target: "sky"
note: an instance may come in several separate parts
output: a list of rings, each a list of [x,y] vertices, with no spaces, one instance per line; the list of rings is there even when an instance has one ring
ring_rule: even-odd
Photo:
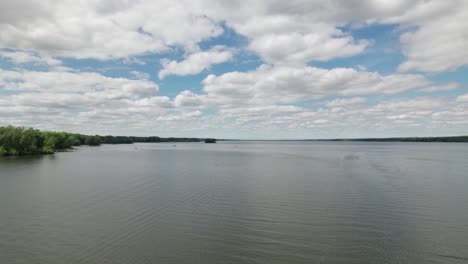
[[[104,135],[172,136],[209,137],[239,139],[314,139],[337,138],[468,135],[468,0],[255,0],[249,1],[227,0],[103,0],[99,1],[51,0],[0,1],[0,125],[26,126],[40,129]]]

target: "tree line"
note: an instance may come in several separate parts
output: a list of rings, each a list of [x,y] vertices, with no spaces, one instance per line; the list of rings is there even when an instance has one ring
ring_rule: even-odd
[[[41,154],[51,154],[57,151],[69,149],[73,147],[82,145],[97,146],[103,144],[129,144],[137,142],[199,142],[203,140],[199,138],[179,138],[175,137],[163,138],[155,136],[145,137],[123,136],[111,136],[87,135],[63,132],[43,131],[37,129],[21,127],[6,126],[0,128],[0,156],[15,156]]]
[[[328,141],[356,141],[379,142],[468,142],[468,136],[451,136],[447,137],[406,137],[384,138],[367,138],[345,139],[337,139],[325,140]]]
[[[398,138],[393,138],[373,139],[374,138],[366,139],[362,139],[359,141],[372,141],[403,142],[468,142],[468,136],[454,136],[452,137],[418,137]]]

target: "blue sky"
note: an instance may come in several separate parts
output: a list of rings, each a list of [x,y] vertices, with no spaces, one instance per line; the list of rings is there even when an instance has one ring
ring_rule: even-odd
[[[468,134],[468,50],[468,26],[462,21],[468,14],[466,1],[399,1],[367,0],[351,6],[344,0],[324,1],[253,1],[247,9],[241,1],[223,2],[203,0],[173,2],[169,1],[63,1],[51,5],[24,0],[0,4],[0,125],[28,126],[50,130],[60,130],[92,134],[186,136],[250,139],[282,139],[457,135]]]

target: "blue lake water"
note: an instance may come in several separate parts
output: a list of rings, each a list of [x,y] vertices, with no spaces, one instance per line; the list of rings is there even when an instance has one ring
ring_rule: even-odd
[[[134,144],[130,145],[105,145],[98,147],[80,147],[74,151],[36,157],[0,158],[0,264],[76,264],[214,263],[468,263],[468,144],[436,143],[322,142],[252,142]]]

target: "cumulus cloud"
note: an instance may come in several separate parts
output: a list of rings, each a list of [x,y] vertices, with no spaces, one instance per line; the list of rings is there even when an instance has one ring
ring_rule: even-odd
[[[362,1],[337,0],[329,1],[304,1],[300,0],[282,1],[255,0],[246,5],[241,1],[220,1],[204,0],[182,1],[82,1],[43,1],[19,0],[12,3],[3,0],[0,6],[0,47],[37,51],[50,57],[55,56],[104,59],[122,58],[128,61],[132,56],[171,50],[175,46],[182,47],[189,53],[197,52],[199,43],[224,33],[222,22],[240,34],[246,36],[249,41],[247,48],[255,52],[267,63],[282,64],[301,64],[316,60],[320,61],[360,54],[372,43],[372,39],[356,39],[349,33],[342,30],[344,25],[397,24],[415,29],[402,35],[401,42],[407,60],[398,68],[402,71],[413,70],[431,72],[454,70],[468,63],[468,56],[466,52],[468,28],[465,23],[460,23],[468,14],[467,2],[462,0],[446,1],[431,0],[399,1],[368,0]],[[186,71],[197,72],[201,67]],[[181,65],[190,68],[188,62]],[[86,19],[82,19],[82,14],[86,14]],[[178,62],[171,61],[172,66]]]
[[[462,86],[458,83],[452,82],[449,83],[440,85],[436,85],[420,89],[420,91],[427,92],[448,91],[449,91],[457,89],[461,87]]]
[[[174,102],[176,106],[183,107],[202,107],[205,105],[204,96],[196,94],[190,91],[186,90],[180,93],[174,98]]]
[[[305,130],[311,133],[318,133],[325,137],[352,137],[356,137],[381,133],[387,136],[391,133],[396,133],[417,127],[424,129],[438,129],[444,131],[463,131],[463,127],[459,125],[450,127],[447,125],[455,122],[459,124],[468,113],[467,109],[448,98],[434,98],[421,97],[408,99],[397,99],[386,102],[377,102],[369,99],[367,104],[350,104],[343,107],[332,106],[316,109],[280,105],[260,106],[248,106],[241,108],[228,108],[220,110],[219,117],[235,120],[232,124],[222,124],[228,127],[252,131],[298,131]],[[419,132],[424,132],[420,129]]]
[[[454,1],[457,5],[450,1],[446,1],[446,3],[451,3],[456,10],[448,10],[448,12],[444,13],[426,20],[414,22],[419,27],[416,31],[403,34],[401,38],[404,53],[408,60],[400,65],[399,70],[404,71],[415,70],[427,72],[435,72],[452,71],[460,67],[468,64],[468,51],[466,47],[468,44],[468,24],[462,22],[468,15],[468,2],[464,1]]]
[[[432,0],[400,1],[391,1],[386,2],[377,0],[368,2],[366,6],[370,5],[375,7],[379,6],[382,11],[386,9],[389,12],[376,12],[378,9],[370,10],[365,16],[359,19],[372,23],[399,24],[401,28],[406,29],[407,32],[401,36],[401,41],[403,52],[407,59],[399,67],[399,71],[409,71],[413,70],[427,72],[438,72],[454,70],[460,67],[468,64],[468,56],[464,48],[468,43],[466,23],[460,23],[468,14],[468,2],[463,0],[445,1]]]
[[[138,79],[148,80],[150,77],[151,76],[147,73],[138,71],[131,71],[130,73],[136,77]]]
[[[159,86],[153,82],[145,80],[133,80],[122,78],[113,78],[92,72],[82,72],[76,73],[72,72],[50,71],[46,72],[42,71],[9,71],[0,69],[0,84],[4,90],[17,91],[60,93],[60,92],[89,94],[91,97],[94,93],[98,92],[110,98],[132,98],[153,95],[159,91]]]
[[[190,104],[179,99],[188,93],[181,93],[178,99],[174,100],[158,94],[159,88],[157,84],[146,79],[131,79],[110,77],[92,72],[32,71],[25,70],[19,71],[0,70],[0,125],[32,126],[45,129],[63,130],[87,133],[94,133],[111,134],[116,132],[130,134],[137,130],[157,129],[159,135],[164,131],[173,131],[165,135],[175,135],[174,132],[182,127],[189,129],[206,127],[207,123],[200,111],[191,109]]]
[[[468,44],[467,29],[467,24],[462,22],[468,15],[468,2],[463,0],[445,1],[432,0],[398,1],[367,0],[363,1],[336,0],[332,1],[303,1],[299,0],[283,1],[266,1],[259,0],[249,2],[248,8],[239,1],[231,1],[216,5],[216,10],[211,11],[210,15],[227,21],[229,25],[251,40],[249,47],[260,55],[268,62],[277,63],[293,62],[297,63],[312,60],[326,60],[354,55],[364,52],[366,47],[371,44],[371,40],[363,39],[356,40],[351,36],[339,30],[340,26],[348,24],[356,25],[389,24],[398,24],[402,28],[411,30],[401,36],[402,49],[407,60],[400,65],[399,70],[404,71],[414,70],[428,72],[439,72],[453,70],[468,64],[468,55],[465,48]]]
[[[93,112],[97,115],[103,114],[115,116],[118,112],[124,112],[128,115],[136,113],[155,113],[164,109],[172,107],[172,103],[168,97],[157,95],[158,85],[147,80],[133,80],[122,78],[112,78],[95,73],[83,72],[78,73],[54,71],[43,72],[37,71],[23,71],[19,72],[0,70],[0,89],[12,92],[8,94],[0,94],[0,104],[1,112],[5,113],[5,109],[15,109],[18,120],[28,120],[33,123],[42,121],[36,117],[42,117],[47,112],[65,120],[64,123],[78,125],[83,124],[84,120],[77,120],[77,116],[83,117],[82,113]],[[25,110],[37,109],[38,111],[29,111],[25,115]]]
[[[456,82],[434,83],[429,73],[455,70],[467,65],[468,27],[463,22],[468,10],[466,1],[417,0],[413,1],[354,0],[310,1],[253,0],[247,5],[242,1],[185,0],[181,1],[128,1],[124,0],[84,1],[45,1],[19,0],[0,2],[0,57],[16,65],[0,68],[0,124],[33,125],[37,127],[79,130],[89,127],[93,132],[112,133],[116,131],[128,134],[142,130],[151,132],[220,128],[235,131],[289,131],[324,132],[326,136],[340,136],[340,131],[362,133],[379,131],[383,133],[416,127],[431,130],[459,132],[468,130],[468,96],[445,93],[444,97],[435,96],[436,92],[462,89]],[[355,35],[353,30],[382,24],[396,25],[404,59],[397,72],[384,74],[359,67],[322,68],[313,66],[318,61],[328,61],[366,53],[374,42],[371,36]],[[159,87],[145,71],[159,61],[163,67],[158,74],[160,80],[170,75],[184,76],[208,72],[213,65],[236,60],[246,55],[258,58],[262,65],[254,69],[242,65],[241,70],[207,75],[201,82],[202,91],[190,86],[174,96],[167,91],[174,87]],[[103,65],[118,63],[119,74],[127,68],[130,79],[93,72],[93,65],[73,68],[75,59],[104,59]],[[159,60],[160,56],[171,57],[171,53],[185,54],[181,60]],[[418,97],[410,91],[425,92],[424,96]]]
[[[0,52],[0,56],[9,60],[16,64],[34,63],[43,64],[51,66],[57,66],[63,63],[59,60],[55,59],[51,57],[44,57],[34,52],[28,51],[23,51],[13,50],[15,51],[7,50],[3,50],[1,51]]]
[[[464,94],[466,95],[462,95],[458,97],[457,96],[457,101],[460,102],[468,102],[468,94]]]
[[[353,98],[337,99],[333,100],[326,103],[326,106],[330,107],[345,106],[350,105],[359,104],[367,102],[367,99],[362,97],[351,97]]]
[[[314,131],[328,137],[343,137],[339,131],[362,131],[366,133],[404,129],[420,126],[438,128],[444,131],[461,131],[463,122],[468,116],[468,107],[466,95],[456,97],[441,97],[395,98],[383,102],[364,95],[357,97],[342,97],[325,101],[312,99],[311,103],[317,106],[313,108],[294,105],[300,96],[307,98],[309,91],[307,86],[296,88],[285,85],[271,88],[270,84],[285,78],[289,84],[307,84],[290,76],[303,77],[297,74],[289,75],[288,70],[275,68],[270,66],[263,66],[241,78],[234,78],[238,83],[227,83],[224,76],[212,76],[205,80],[205,93],[199,94],[189,90],[179,93],[172,101],[169,97],[157,95],[157,85],[147,80],[133,80],[121,78],[112,78],[93,73],[77,73],[24,71],[20,73],[12,71],[0,71],[0,88],[7,88],[15,93],[0,95],[0,124],[31,125],[48,129],[62,129],[85,132],[91,128],[97,133],[105,133],[109,130],[125,132],[131,119],[131,131],[139,130],[165,132],[174,135],[175,131],[189,131],[222,127],[228,129],[250,131],[296,131],[301,130]],[[330,83],[317,98],[328,98],[352,88],[361,73],[357,72],[350,75],[329,74],[330,70],[307,68],[305,76],[314,73],[316,85],[324,85]],[[256,84],[257,71],[274,71],[279,70],[277,79],[273,79],[271,83]],[[219,90],[229,86],[235,91],[242,88],[239,84],[246,83],[249,88],[253,84],[250,96],[246,96],[244,92],[218,93],[211,85],[219,85]],[[282,89],[290,89],[294,92],[292,97],[286,100],[280,96],[274,96]],[[205,107],[214,107],[214,113],[208,116],[199,110]],[[50,79],[61,80],[55,85]],[[380,82],[385,82],[385,76],[380,76]],[[231,104],[238,100],[242,103]],[[84,82],[76,82],[80,78]]]
[[[0,20],[0,47],[34,50],[47,55],[81,58],[94,58],[98,59],[125,58],[139,54],[159,52],[167,50],[174,45],[182,46],[188,49],[192,48],[202,41],[221,34],[224,30],[209,18],[198,12],[185,3],[169,1],[46,1],[18,0],[16,4],[12,4],[7,1],[1,1],[2,19],[5,12],[16,16],[6,15],[7,19]]]
[[[369,41],[365,40],[355,41],[353,37],[344,33],[332,25],[320,24],[309,24],[310,22],[304,19],[299,19],[293,16],[267,16],[265,17],[253,17],[244,24],[238,27],[240,31],[248,36],[251,40],[249,48],[257,53],[267,62],[275,64],[302,64],[312,60],[325,61],[335,58],[352,56],[363,52],[365,48],[369,45]]]
[[[203,51],[197,52],[190,54],[182,61],[178,62],[174,60],[170,60],[166,59],[161,60],[161,64],[163,68],[158,75],[161,80],[166,76],[171,75],[178,75],[180,76],[197,74],[201,72],[206,69],[209,69],[212,65],[222,63],[231,60],[233,57],[233,52],[230,50],[222,46],[216,46],[207,51]]]
[[[263,65],[253,71],[247,72],[232,72],[223,74],[219,76],[209,75],[203,80],[204,90],[208,96],[207,100],[215,101],[220,104],[233,105],[276,103],[289,103],[317,99],[334,95],[345,95],[394,94],[423,87],[432,83],[422,75],[408,74],[397,74],[384,76],[374,72],[360,71],[350,68],[336,68],[330,70],[308,66],[298,67],[288,67]]]

